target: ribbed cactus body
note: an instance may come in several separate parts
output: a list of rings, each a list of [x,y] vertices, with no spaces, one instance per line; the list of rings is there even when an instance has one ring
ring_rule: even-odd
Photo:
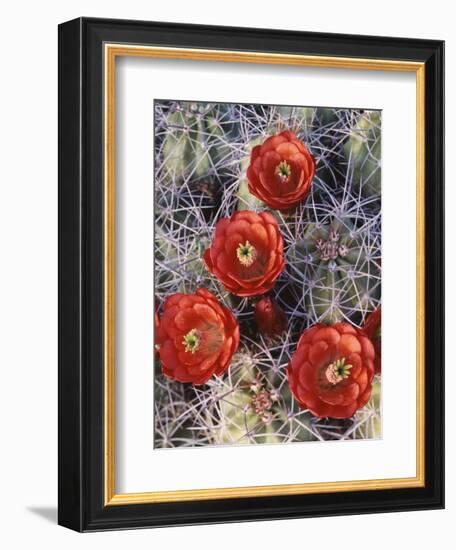
[[[379,111],[369,111],[359,116],[351,131],[344,148],[352,174],[353,187],[365,196],[375,196],[380,198],[381,188],[381,172],[380,168],[381,148],[381,115]]]
[[[179,180],[198,179],[216,174],[218,165],[226,161],[231,152],[228,140],[233,139],[236,128],[231,122],[229,107],[220,104],[214,105],[210,104],[204,105],[197,103],[183,103],[167,114],[167,134],[163,144],[163,158],[165,163],[168,179],[172,181]]]
[[[284,396],[275,388],[273,375],[271,371],[266,373],[255,366],[251,359],[248,355],[239,354],[224,383],[217,387],[215,391],[217,410],[220,420],[213,428],[213,438],[220,444],[234,443],[238,444],[261,443],[277,443],[281,441],[279,431],[286,418],[288,410],[284,402]]]
[[[288,258],[293,270],[303,273],[305,283],[303,287],[307,312],[312,319],[323,322],[336,322],[345,318],[348,310],[367,310],[370,302],[378,298],[380,293],[380,276],[379,261],[368,242],[368,235],[364,230],[355,228],[349,219],[337,219],[328,224],[309,223],[305,229],[303,237],[290,247]]]

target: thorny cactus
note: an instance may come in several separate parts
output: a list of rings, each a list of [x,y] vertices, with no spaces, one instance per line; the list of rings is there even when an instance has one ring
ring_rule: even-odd
[[[374,225],[369,232],[365,227],[358,228],[355,224],[359,221],[339,216],[325,222],[309,223],[301,239],[297,239],[295,243],[291,245],[289,250],[290,268],[293,272],[293,276],[299,280],[297,293],[302,290],[307,313],[320,322],[335,322],[343,320],[355,321],[360,319],[364,311],[371,309],[380,296],[380,235],[375,230],[379,220],[374,220]],[[304,288],[300,281],[304,279]]]
[[[240,351],[237,355],[227,375],[217,383],[211,385],[209,389],[214,405],[207,409],[204,419],[208,436],[213,437],[218,444],[237,443],[242,444],[254,442],[274,443],[280,441],[280,428],[286,420],[287,413],[283,397],[276,389],[277,375],[274,371],[264,372],[257,365],[257,360],[247,351]],[[206,390],[202,390],[202,398],[206,399]]]
[[[381,437],[380,379],[376,377],[370,402],[349,420],[319,419],[299,407],[289,392],[285,370],[302,331],[316,322],[344,320],[361,327],[368,314],[380,305],[381,273],[380,149],[380,112],[346,109],[155,101],[155,295],[159,309],[167,296],[176,292],[194,293],[199,286],[207,288],[232,310],[241,325],[241,343],[229,369],[222,377],[213,377],[206,385],[197,387],[168,380],[161,373],[160,364],[155,365],[155,447],[167,447],[376,438]],[[216,221],[240,209],[265,210],[266,206],[248,192],[246,175],[251,149],[270,136],[285,129],[294,131],[316,158],[317,169],[310,196],[292,212],[271,211],[278,221],[285,245],[286,269],[279,277],[271,294],[287,314],[288,326],[282,336],[271,339],[258,334],[254,318],[254,300],[230,295],[204,267],[201,254],[210,244]]]
[[[163,153],[166,161],[163,167],[164,174],[170,181],[181,180],[190,177],[194,179],[216,172],[216,166],[227,162],[231,152],[227,139],[234,137],[237,127],[231,120],[230,108],[224,105],[219,105],[195,103],[185,103],[177,106],[169,114],[167,121],[168,132],[163,142]]]

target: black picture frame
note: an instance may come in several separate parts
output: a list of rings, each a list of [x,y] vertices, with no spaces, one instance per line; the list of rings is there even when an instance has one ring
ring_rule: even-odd
[[[59,470],[58,474],[59,524],[78,531],[90,531],[174,525],[198,524],[432,509],[444,508],[444,42],[435,40],[363,36],[102,19],[79,18],[59,25],[59,396]],[[426,254],[425,277],[425,487],[376,490],[165,503],[106,506],[104,497],[103,406],[103,169],[103,46],[106,42],[309,55],[416,61],[425,63],[425,246]]]

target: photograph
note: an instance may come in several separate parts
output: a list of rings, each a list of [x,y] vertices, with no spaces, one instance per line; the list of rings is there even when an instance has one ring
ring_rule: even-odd
[[[382,111],[369,108],[222,103],[158,99],[154,100],[154,148],[155,172],[151,178],[155,196],[154,223],[155,366],[154,381],[154,449],[229,445],[274,444],[378,439],[382,438],[381,357],[382,207],[381,178]]]

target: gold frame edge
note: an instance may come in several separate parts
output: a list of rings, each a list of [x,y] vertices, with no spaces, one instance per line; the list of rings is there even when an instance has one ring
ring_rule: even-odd
[[[258,497],[407,488],[425,487],[424,426],[424,354],[425,350],[424,327],[425,303],[424,299],[425,233],[424,199],[425,179],[425,70],[424,63],[393,60],[332,57],[182,48],[168,48],[149,46],[114,44],[104,44],[104,51],[104,267],[104,415],[104,485],[105,505],[122,505]],[[257,486],[116,494],[115,489],[115,149],[115,64],[117,56],[152,57],[159,58],[290,65],[325,68],[414,72],[416,76],[416,177],[417,181],[416,202],[417,303],[416,388],[416,477]]]

